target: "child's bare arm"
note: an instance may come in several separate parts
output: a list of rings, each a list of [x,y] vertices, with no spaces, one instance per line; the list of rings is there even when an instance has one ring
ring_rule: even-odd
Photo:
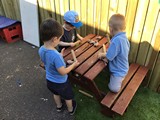
[[[98,58],[101,59],[106,57],[106,53],[102,52],[101,52],[99,53],[98,54]]]
[[[58,72],[62,75],[66,75],[67,74],[77,66],[79,65],[79,62],[74,62],[74,63],[67,67],[66,68],[63,66],[58,69]]]
[[[77,35],[78,39],[82,40],[84,38],[78,34]]]
[[[73,42],[68,43],[70,42],[64,42],[60,41],[59,45],[62,46],[72,46]]]

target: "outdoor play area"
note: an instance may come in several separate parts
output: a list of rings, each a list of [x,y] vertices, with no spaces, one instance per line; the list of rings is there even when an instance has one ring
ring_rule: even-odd
[[[160,0],[73,0],[0,0],[0,72],[0,120],[113,120],[159,120],[160,118],[160,65]],[[68,113],[66,102],[63,108],[60,112],[57,112],[56,104],[53,98],[53,94],[47,89],[46,74],[46,69],[41,60],[39,54],[39,49],[44,43],[40,39],[40,26],[42,22],[48,18],[53,18],[61,25],[64,27],[65,23],[65,12],[72,10],[77,12],[79,16],[78,20],[84,24],[79,28],[71,25],[75,29],[82,39],[73,46],[66,47],[62,55],[65,63],[67,67],[78,61],[78,65],[71,70],[68,74],[68,78],[74,93],[74,98],[77,103],[77,108],[73,116]],[[121,89],[116,93],[112,92],[108,86],[111,76],[108,60],[98,58],[99,53],[107,53],[114,37],[111,32],[111,28],[109,25],[109,21],[111,16],[118,13],[125,17],[125,32],[130,45],[128,58],[129,68],[127,73],[122,83]]]

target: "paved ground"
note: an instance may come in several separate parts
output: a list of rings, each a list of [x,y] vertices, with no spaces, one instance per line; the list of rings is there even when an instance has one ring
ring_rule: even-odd
[[[68,115],[67,111],[65,110],[61,113],[57,113],[55,109],[55,103],[53,102],[52,95],[48,90],[46,87],[45,76],[45,72],[39,66],[38,48],[31,45],[25,42],[21,41],[19,41],[14,43],[8,44],[0,40],[0,120],[74,120],[74,116],[72,116]]]

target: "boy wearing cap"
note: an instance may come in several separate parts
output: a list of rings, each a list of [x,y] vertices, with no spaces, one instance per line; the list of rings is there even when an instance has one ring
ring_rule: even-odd
[[[83,25],[81,21],[79,21],[78,13],[72,10],[73,11],[67,11],[64,15],[64,22],[63,26],[64,32],[63,36],[61,38],[59,45],[59,51],[60,51],[64,48],[73,47],[80,42],[83,38],[84,37],[81,37],[78,33],[77,35],[76,28],[82,27],[81,26]],[[80,39],[81,40],[77,41],[77,36],[79,40]]]
[[[119,14],[115,14],[113,15],[112,15],[109,21],[109,30],[112,37],[111,42],[110,40],[110,45],[107,52],[105,53],[100,53],[98,54],[98,58],[102,58],[106,57],[109,62],[109,69],[111,74],[110,77],[110,81],[108,85],[109,89],[113,92],[117,93],[121,88],[122,82],[124,79],[128,71],[129,67],[128,57],[130,46],[129,42],[126,36],[125,29],[125,18],[123,15]]]
[[[77,105],[75,100],[73,100],[74,95],[70,84],[68,80],[68,76],[67,74],[79,64],[77,61],[75,62],[71,65],[67,67],[61,54],[57,51],[55,47],[59,44],[60,39],[63,34],[63,29],[61,25],[56,21],[53,19],[45,19],[40,26],[40,39],[43,41],[44,45],[40,47],[39,51],[39,55],[41,59],[45,66],[46,72],[46,80],[48,89],[53,93],[53,97],[55,101],[57,108],[56,108],[58,112],[60,112],[64,106],[63,102],[61,101],[62,97],[65,101],[70,115],[72,115],[75,113]]]

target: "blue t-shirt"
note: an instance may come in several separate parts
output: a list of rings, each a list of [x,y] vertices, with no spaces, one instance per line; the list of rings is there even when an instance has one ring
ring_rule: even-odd
[[[126,33],[125,32],[121,32],[117,34],[111,39],[110,47],[109,45],[108,52],[107,51],[106,56],[109,61],[109,68],[112,75],[119,77],[123,77],[127,74],[129,67],[128,56],[129,54],[130,44],[126,36]]]
[[[63,83],[67,81],[68,76],[67,74],[65,75],[61,75],[58,71],[57,69],[63,66],[66,67],[66,65],[62,56],[57,50],[51,50],[47,49],[43,46],[41,46],[39,50],[39,55],[41,59],[45,66],[46,72],[46,79],[52,82],[57,83]]]

